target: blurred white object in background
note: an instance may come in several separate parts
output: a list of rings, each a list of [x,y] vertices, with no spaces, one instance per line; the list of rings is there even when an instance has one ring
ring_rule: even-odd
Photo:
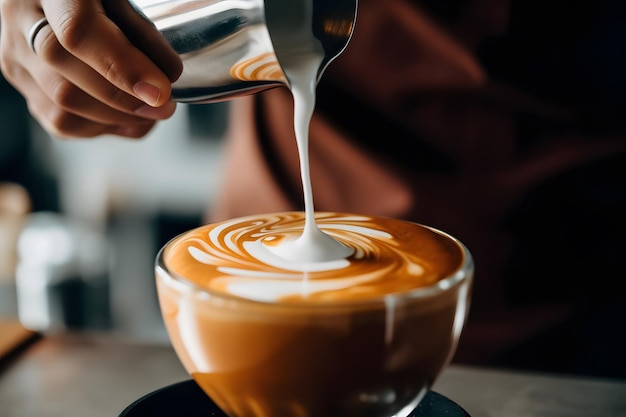
[[[227,103],[207,105],[192,105],[180,104],[172,118],[161,122],[143,139],[137,140],[108,136],[91,139],[69,140],[52,138],[37,125],[33,126],[34,144],[37,154],[45,156],[46,167],[58,181],[60,211],[66,220],[78,223],[105,238],[108,246],[108,253],[102,254],[109,263],[106,293],[110,307],[111,330],[134,340],[167,343],[167,336],[159,313],[154,284],[153,266],[156,247],[160,246],[158,232],[155,228],[155,220],[162,216],[199,218],[205,213],[215,197],[221,176],[223,131],[227,123]],[[24,308],[21,314],[31,322],[31,327],[46,326],[44,317],[55,318],[59,322],[63,321],[53,305],[44,307],[45,301],[41,300],[39,309]],[[41,272],[29,281],[31,286],[40,281],[40,294],[46,293],[41,288],[57,285],[50,283],[60,279],[49,274],[61,274],[61,266],[55,264],[45,273]],[[75,283],[61,285],[75,291],[80,281],[69,277],[67,273],[66,280]],[[48,238],[62,239],[48,228]],[[30,301],[19,301],[33,307],[38,304]],[[37,293],[33,286],[30,300]],[[23,269],[21,276],[27,275]]]
[[[160,122],[145,138],[137,140],[108,136],[84,140],[52,140],[44,133],[39,143],[42,152],[50,154],[52,169],[59,181],[61,209],[72,218],[81,218],[95,224],[104,224],[111,213],[130,211],[149,214],[164,211],[186,214],[205,211],[215,194],[221,170],[222,149],[221,132],[214,132],[207,125],[206,137],[197,138],[190,122],[190,105],[180,104],[171,119]],[[220,108],[217,117],[226,117],[225,110]],[[205,120],[206,124],[213,123],[225,124],[224,120],[213,121]]]
[[[108,302],[106,292],[102,294],[101,287],[107,287],[108,263],[108,251],[106,239],[98,230],[71,220],[62,214],[50,212],[30,213],[17,243],[18,261],[16,272],[16,280],[18,317],[23,326],[29,329],[43,332],[69,328],[84,328],[93,326],[96,319],[105,321],[108,310]]]

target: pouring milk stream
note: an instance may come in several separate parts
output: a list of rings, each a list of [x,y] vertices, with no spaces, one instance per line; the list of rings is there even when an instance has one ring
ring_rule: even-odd
[[[317,83],[325,65],[329,63],[327,52],[320,41],[313,32],[314,25],[314,1],[275,0],[272,4],[267,6],[269,32],[273,34],[273,45],[277,52],[274,65],[267,63],[263,64],[269,68],[280,68],[284,74],[283,81],[290,89],[294,103],[294,128],[298,150],[305,211],[305,224],[302,234],[297,238],[286,239],[275,245],[255,246],[260,250],[269,250],[275,255],[301,265],[293,269],[307,270],[306,264],[335,261],[349,257],[354,251],[321,230],[316,222],[309,164],[309,126],[315,108]],[[292,14],[298,17],[291,20],[282,17],[278,20],[276,11],[279,5],[284,9],[283,13]],[[245,61],[258,74],[258,60],[253,59]],[[260,260],[262,253],[255,253],[255,247],[249,247],[250,254]]]
[[[317,74],[323,58],[323,52],[320,45],[315,44],[304,48],[303,52],[290,55],[291,59],[281,63],[289,81],[294,101],[294,126],[298,148],[305,209],[305,226],[302,234],[298,239],[285,241],[274,248],[275,254],[290,260],[302,262],[322,262],[345,258],[351,255],[354,251],[325,233],[319,228],[315,219],[314,202],[310,174],[309,159],[309,131],[310,121],[315,107],[316,95]]]
[[[324,262],[347,258],[354,251],[320,230],[315,220],[312,190],[309,170],[308,139],[309,124],[315,105],[316,85],[326,66],[343,51],[352,35],[358,0],[130,0],[131,5],[159,30],[183,61],[183,74],[173,85],[172,97],[175,101],[195,103],[210,102],[257,92],[279,85],[289,86],[294,100],[294,124],[300,161],[306,219],[304,230],[300,238],[282,241],[279,245],[267,246],[275,255],[299,263]]]

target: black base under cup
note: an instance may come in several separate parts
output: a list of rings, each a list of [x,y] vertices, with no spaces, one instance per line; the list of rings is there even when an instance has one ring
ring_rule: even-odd
[[[140,398],[128,406],[118,417],[227,417],[199,387],[193,380],[187,380],[159,389]],[[471,417],[461,407],[449,399],[435,392],[429,391],[416,409],[408,417]]]

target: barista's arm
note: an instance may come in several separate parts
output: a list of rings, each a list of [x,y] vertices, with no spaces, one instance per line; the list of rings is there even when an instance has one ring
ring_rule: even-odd
[[[138,15],[126,0],[0,0],[0,56],[3,75],[26,99],[31,113],[48,132],[60,137],[91,137],[103,134],[113,134],[129,137],[141,137],[149,131],[156,121],[170,117],[175,109],[175,104],[169,101],[172,81],[179,76],[182,66],[179,58],[155,29]],[[34,24],[45,16],[48,22],[33,39],[34,52],[29,43],[29,33]]]

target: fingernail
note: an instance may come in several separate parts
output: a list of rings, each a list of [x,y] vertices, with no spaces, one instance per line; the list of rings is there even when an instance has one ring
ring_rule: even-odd
[[[144,82],[139,82],[134,85],[134,92],[147,104],[152,106],[156,106],[160,98],[161,93],[159,89],[155,86],[151,84]]]

